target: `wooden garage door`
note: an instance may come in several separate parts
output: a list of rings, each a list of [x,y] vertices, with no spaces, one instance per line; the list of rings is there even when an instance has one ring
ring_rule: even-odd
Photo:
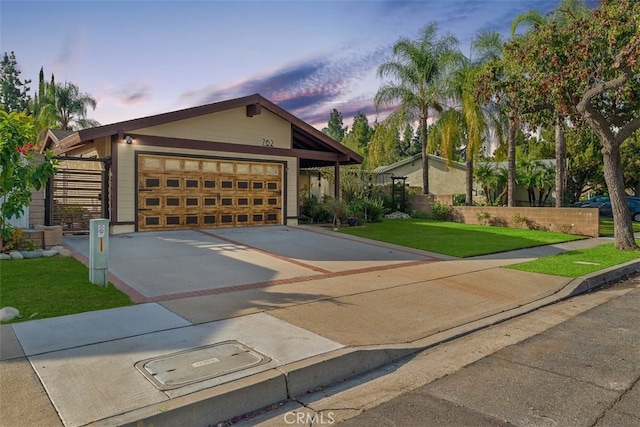
[[[217,227],[224,226],[254,226],[270,224],[281,224],[282,194],[282,164],[253,161],[244,161],[149,155],[140,154],[138,158],[138,230],[148,230]]]

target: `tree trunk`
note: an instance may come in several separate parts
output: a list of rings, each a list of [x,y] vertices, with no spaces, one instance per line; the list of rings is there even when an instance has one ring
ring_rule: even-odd
[[[556,198],[555,207],[564,207],[565,183],[566,151],[566,142],[563,130],[562,128],[561,117],[556,116],[555,132],[556,142],[555,148],[556,162],[555,184]]]
[[[429,167],[427,145],[427,124],[428,116],[424,115],[421,119],[421,131],[422,153],[422,167],[423,189],[423,194],[429,195]]]
[[[612,141],[603,140],[603,144],[604,176],[611,202],[614,222],[614,235],[615,245],[618,250],[634,250],[639,248],[635,242],[632,224],[631,216],[627,205],[623,173],[622,169],[619,145]]]
[[[635,196],[640,196],[640,181],[638,181],[634,189]]]
[[[516,136],[517,124],[515,120],[511,119],[509,123],[508,136],[508,172],[507,195],[507,207],[514,207],[515,205],[516,167]]]
[[[474,165],[473,160],[469,154],[467,149],[466,172],[466,190],[465,203],[468,207],[473,205],[473,171]]]

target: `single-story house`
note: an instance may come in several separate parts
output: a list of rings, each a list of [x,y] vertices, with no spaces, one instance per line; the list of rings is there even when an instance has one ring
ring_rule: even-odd
[[[448,195],[460,193],[465,194],[466,170],[466,165],[462,163],[451,161],[435,155],[429,155],[429,193],[436,195]],[[380,185],[387,185],[392,183],[391,177],[406,177],[405,184],[411,188],[422,189],[423,185],[422,178],[422,154],[418,153],[410,157],[401,160],[390,165],[377,167],[374,171],[376,178],[375,184]]]
[[[249,96],[68,133],[49,131],[43,149],[50,149],[68,164],[97,161],[104,171],[102,186],[97,197],[102,201],[102,215],[108,217],[112,234],[140,231],[231,226],[296,225],[298,218],[300,179],[300,169],[331,166],[337,173],[340,165],[360,164],[362,157],[257,93]],[[82,178],[60,183],[59,192],[72,187],[77,194],[83,189],[77,184]],[[63,199],[54,195],[51,210]],[[335,180],[335,193],[339,194],[339,180]]]
[[[429,154],[429,192],[436,196],[447,196],[466,193],[466,164],[448,160],[444,158]],[[379,185],[387,185],[392,183],[391,177],[406,177],[405,184],[410,188],[422,190],[422,153],[412,156],[387,166],[381,166],[375,169],[376,179],[375,183]],[[517,206],[528,206],[528,193],[525,187],[517,186],[515,196]],[[473,192],[474,200],[481,202],[485,199],[482,186],[475,180],[473,186]],[[538,161],[547,166],[555,166],[555,159],[546,159]],[[495,170],[508,167],[506,162],[499,162],[494,164]],[[547,204],[555,204],[555,190],[547,200]]]

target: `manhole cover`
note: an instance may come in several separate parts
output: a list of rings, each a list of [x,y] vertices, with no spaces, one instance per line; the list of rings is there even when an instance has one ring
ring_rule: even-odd
[[[247,346],[237,341],[227,341],[179,352],[140,361],[134,366],[153,383],[159,390],[169,390],[264,364],[270,362],[270,358]]]

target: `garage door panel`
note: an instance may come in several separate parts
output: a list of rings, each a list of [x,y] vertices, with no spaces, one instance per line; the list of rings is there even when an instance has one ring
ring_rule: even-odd
[[[138,162],[138,229],[143,230],[156,230],[160,229],[260,225],[281,223],[282,195],[282,165],[252,161],[237,161],[146,155],[140,155]]]

